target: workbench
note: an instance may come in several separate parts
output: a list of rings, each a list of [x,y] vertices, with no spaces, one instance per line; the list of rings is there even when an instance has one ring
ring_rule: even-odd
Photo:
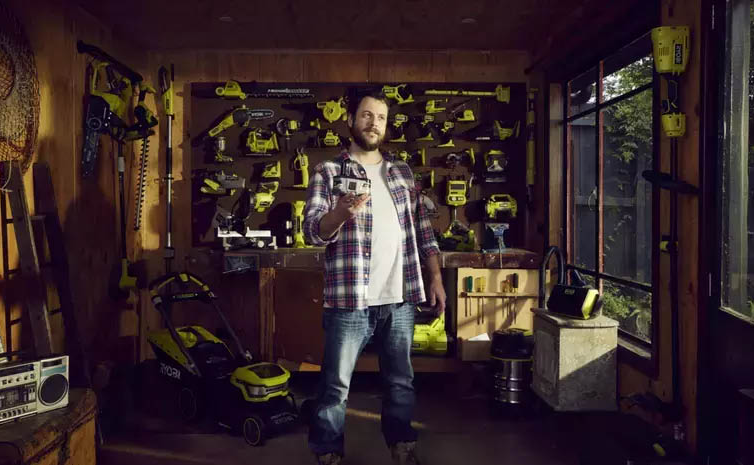
[[[258,292],[258,339],[250,343],[263,360],[277,361],[294,370],[317,370],[323,342],[321,323],[325,248],[312,247],[305,249],[282,248],[275,250],[243,249],[220,252],[214,251],[213,266],[221,266],[229,260],[250,272],[258,275],[254,289],[246,289],[248,293]],[[531,289],[536,289],[540,258],[539,254],[523,249],[506,248],[503,253],[441,252],[440,258],[443,280],[447,295],[446,318],[449,336],[457,333],[459,323],[465,327],[470,323],[457,309],[468,296],[460,292],[458,274],[461,269],[476,269],[476,273],[488,270],[523,270],[528,276],[527,292],[519,297],[526,297],[523,312],[528,314],[528,308],[536,305],[536,296]],[[449,344],[450,355],[446,357],[414,355],[414,371],[459,371],[461,364],[455,344]],[[357,365],[358,371],[375,371],[379,369],[376,357],[365,353]],[[493,317],[486,321],[494,323],[494,313],[489,313]]]

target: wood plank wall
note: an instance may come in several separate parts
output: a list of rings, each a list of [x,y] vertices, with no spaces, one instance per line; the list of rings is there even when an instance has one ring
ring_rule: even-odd
[[[107,284],[111,266],[118,264],[119,252],[117,245],[117,188],[113,151],[108,138],[103,138],[96,177],[82,181],[79,170],[83,137],[82,124],[83,104],[87,58],[76,51],[76,41],[80,39],[99,46],[141,73],[147,61],[147,55],[131,46],[127,40],[115,38],[109,28],[78,8],[67,3],[47,0],[10,0],[7,5],[23,25],[35,57],[40,88],[40,121],[35,160],[50,163],[58,210],[62,223],[70,266],[72,290],[84,343],[93,361],[116,357],[114,342],[118,335],[119,306],[107,297]],[[23,321],[13,325],[11,341],[6,340],[5,317],[0,324],[4,343],[14,349],[30,347],[29,331]],[[17,297],[13,280],[1,277],[2,292],[10,292],[12,301],[11,308],[0,311],[14,319],[22,315],[22,299]],[[62,350],[62,332],[59,315],[53,319],[56,348]],[[13,269],[17,264],[17,255],[11,229],[9,265]],[[29,204],[33,206],[31,169],[24,177]],[[131,206],[134,191],[129,178],[129,199]],[[133,164],[126,168],[133,173]]]
[[[221,278],[203,255],[190,252],[190,177],[191,173],[188,129],[191,117],[189,104],[190,83],[223,81],[231,78],[242,81],[287,82],[527,82],[530,77],[523,73],[530,60],[528,53],[521,51],[497,52],[374,52],[368,53],[345,51],[326,52],[318,51],[187,51],[183,52],[154,52],[150,54],[149,67],[153,77],[160,65],[175,64],[176,120],[173,132],[174,162],[173,166],[175,206],[173,236],[176,249],[176,269],[187,268],[202,274],[210,285],[218,286],[221,301],[232,322],[255,341],[259,330],[255,310],[259,297],[253,289],[256,277],[248,275]],[[146,223],[151,226],[143,231],[140,239],[145,257],[161,256],[161,239],[164,229],[164,192],[150,184]],[[160,325],[159,316],[145,304],[147,296],[143,296],[142,334]],[[537,224],[543,224],[543,219],[531,221],[531,245],[539,248],[544,241],[537,231]],[[150,172],[165,175],[164,160],[157,166],[150,161]],[[177,317],[184,321],[195,321],[200,315],[192,311]],[[150,259],[150,276],[160,271],[161,262]],[[149,346],[142,340],[143,357],[151,356]],[[538,189],[535,201],[542,206],[543,189]],[[165,141],[159,137],[159,153],[163,154]]]

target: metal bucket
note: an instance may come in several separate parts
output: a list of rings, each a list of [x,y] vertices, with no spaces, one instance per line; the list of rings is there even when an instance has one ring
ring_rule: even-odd
[[[526,402],[530,393],[532,362],[532,358],[511,359],[513,358],[501,359],[492,357],[492,397],[494,401],[499,404],[521,404]]]

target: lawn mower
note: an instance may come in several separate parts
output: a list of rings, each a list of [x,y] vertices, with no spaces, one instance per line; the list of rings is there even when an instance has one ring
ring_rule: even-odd
[[[151,300],[164,319],[166,328],[152,333],[147,337],[159,361],[159,372],[177,391],[178,408],[183,421],[192,421],[206,415],[221,426],[241,434],[249,445],[261,446],[269,435],[283,431],[297,422],[298,416],[295,401],[288,388],[290,372],[277,364],[264,362],[252,363],[251,353],[244,348],[216,302],[217,296],[198,277],[189,273],[170,273],[150,283]],[[223,341],[200,325],[174,327],[169,312],[177,302],[196,301],[211,305],[219,315],[228,337],[237,353],[233,353]]]

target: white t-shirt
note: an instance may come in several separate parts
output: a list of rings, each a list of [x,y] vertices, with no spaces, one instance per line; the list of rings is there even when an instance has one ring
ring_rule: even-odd
[[[403,302],[403,232],[399,223],[398,214],[387,184],[387,164],[384,160],[377,164],[371,165],[363,165],[367,175],[371,182],[371,198],[373,222],[372,229],[370,267],[367,294],[367,302],[369,306]]]

